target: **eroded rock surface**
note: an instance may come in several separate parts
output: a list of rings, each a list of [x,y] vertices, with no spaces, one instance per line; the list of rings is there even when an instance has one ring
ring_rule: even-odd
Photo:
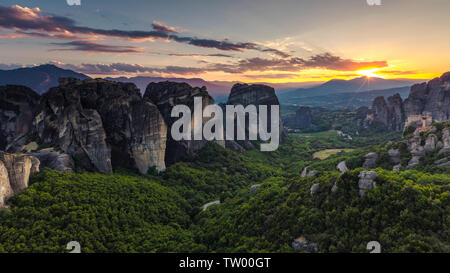
[[[38,159],[32,156],[23,154],[11,154],[0,151],[0,206],[3,206],[5,201],[9,198],[18,193],[29,186],[29,176],[38,173],[40,169],[40,163]]]
[[[164,82],[160,82],[158,83],[150,83],[147,87],[144,97],[155,104],[161,113],[164,120],[167,125],[167,148],[165,154],[165,159],[167,164],[172,164],[188,156],[192,156],[208,142],[205,140],[194,140],[193,136],[190,140],[175,141],[171,136],[170,131],[173,124],[179,118],[171,117],[172,108],[176,105],[185,105],[189,107],[193,116],[194,112],[194,97],[202,97],[202,110],[209,105],[214,104],[214,100],[208,93],[205,87],[200,88],[196,87],[192,87],[186,83]],[[203,117],[202,121],[203,125],[208,119]],[[194,120],[192,117],[192,123]]]
[[[368,191],[369,191],[375,188],[376,186],[376,182],[375,180],[378,176],[376,172],[374,171],[363,171],[359,174],[359,178],[360,178],[358,183],[359,191],[359,195],[362,196]]]

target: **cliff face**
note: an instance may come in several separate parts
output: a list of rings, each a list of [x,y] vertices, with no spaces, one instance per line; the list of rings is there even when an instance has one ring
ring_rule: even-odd
[[[402,99],[398,93],[393,96],[389,97],[387,101],[381,96],[376,98],[373,103],[372,108],[373,113],[374,111],[374,120],[382,123],[388,127],[388,129],[395,130],[402,130],[405,118]]]
[[[450,119],[450,72],[447,72],[440,77],[432,80],[427,83],[417,84],[412,86],[410,94],[404,103],[404,107],[406,116],[421,114],[425,112],[429,112],[435,121],[444,121]]]
[[[8,149],[13,150],[17,147],[8,147],[8,144],[15,142],[24,144],[24,138],[30,131],[32,127],[32,121],[34,116],[34,112],[39,103],[40,96],[32,90],[23,86],[7,85],[9,86],[0,86],[0,150],[4,150]]]
[[[424,83],[413,85],[408,98],[403,101],[398,93],[390,97],[386,100],[382,97],[378,97],[373,101],[372,111],[374,114],[374,120],[384,124],[388,129],[395,130],[401,130],[404,128],[406,119],[410,116],[415,115],[421,115],[430,114],[433,121],[445,121],[450,119],[450,72],[447,72],[440,77],[432,80],[427,83]]]
[[[29,177],[35,173],[39,172],[40,163],[38,159],[32,156],[20,154],[11,154],[5,153],[0,151],[0,207],[3,206],[6,200],[24,189],[28,187]]]
[[[34,121],[35,128],[41,141],[52,146],[57,147],[74,158],[80,164],[85,168],[111,174],[113,165],[138,169],[142,173],[146,173],[149,167],[154,166],[159,170],[165,169],[164,157],[166,134],[166,126],[156,106],[149,101],[141,99],[139,91],[134,84],[117,83],[99,79],[91,80],[60,79],[60,86],[50,89],[42,98],[39,111]]]
[[[228,100],[227,105],[242,105],[245,107],[251,104],[257,107],[261,105],[268,105],[268,121],[267,123],[269,132],[271,130],[270,126],[271,114],[271,105],[280,105],[274,89],[270,86],[254,84],[255,85],[241,84],[238,83],[233,86],[230,93]],[[281,141],[281,135],[285,134],[284,133],[283,126],[281,119],[281,109],[280,112],[279,126],[280,138]]]
[[[178,118],[171,117],[172,108],[176,105],[185,105],[189,107],[193,116],[194,110],[194,97],[202,97],[202,110],[207,106],[214,103],[213,98],[208,93],[205,88],[192,87],[186,83],[164,82],[160,82],[158,83],[150,83],[147,87],[144,95],[144,99],[151,101],[157,106],[167,126],[167,148],[165,154],[166,164],[172,164],[182,159],[187,156],[192,156],[208,142],[205,140],[187,140],[175,141],[171,136],[170,131],[173,124]],[[207,119],[203,119],[203,123],[206,122]]]

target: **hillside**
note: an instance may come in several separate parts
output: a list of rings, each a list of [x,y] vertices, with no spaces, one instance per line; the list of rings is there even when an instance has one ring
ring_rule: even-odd
[[[38,93],[41,94],[48,91],[52,87],[58,86],[58,78],[67,78],[88,79],[89,77],[83,74],[75,72],[71,70],[63,69],[53,65],[47,64],[48,65],[43,65],[31,67],[21,68],[10,70],[0,70],[0,85],[21,85],[26,86]]]

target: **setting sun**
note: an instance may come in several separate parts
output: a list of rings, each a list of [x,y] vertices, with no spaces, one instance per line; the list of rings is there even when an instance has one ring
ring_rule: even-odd
[[[358,74],[368,77],[377,77],[382,78],[384,77],[375,73],[380,69],[375,68],[375,69],[362,70],[356,71]]]

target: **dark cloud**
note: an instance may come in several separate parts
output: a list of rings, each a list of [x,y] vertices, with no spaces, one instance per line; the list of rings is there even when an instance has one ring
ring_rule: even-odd
[[[235,56],[224,54],[194,54],[196,53],[191,54],[175,53],[169,53],[168,56],[172,56],[187,57],[221,57],[228,58],[232,58]]]
[[[177,33],[176,28],[168,26],[162,23],[157,21],[153,21],[152,26],[152,27],[155,31],[169,33]]]
[[[178,66],[156,67],[151,67],[134,64],[117,63],[105,65],[103,64],[84,64],[79,66],[65,65],[65,68],[88,74],[104,74],[141,73],[174,74],[185,75],[192,75],[201,74],[207,72],[222,72],[235,74],[236,73],[278,71],[291,73],[275,73],[272,78],[282,78],[297,76],[297,73],[306,69],[317,68],[340,71],[352,71],[360,69],[380,67],[378,68],[387,67],[386,61],[362,62],[345,59],[335,56],[329,53],[313,56],[307,59],[297,58],[291,58],[287,59],[275,58],[268,59],[258,58],[242,59],[234,63],[207,63],[202,67],[186,67]],[[245,77],[263,77],[268,78],[272,75],[250,75]]]
[[[144,66],[137,64],[117,63],[109,64],[84,64],[78,65],[66,64],[58,62],[51,62],[60,67],[73,70],[82,73],[94,75],[120,75],[130,73],[146,73],[167,74],[190,75],[200,74],[208,71],[208,69],[192,67],[169,66],[165,67],[150,67]]]
[[[66,17],[50,15],[45,14],[38,8],[29,8],[16,5],[9,7],[0,5],[0,28],[20,31],[22,35],[28,35],[32,37],[36,37],[38,32],[44,32],[42,37],[51,38],[59,38],[57,37],[52,37],[51,34],[63,35],[61,38],[78,35],[103,36],[113,37],[127,39],[150,39],[169,40],[204,48],[211,48],[226,51],[232,51],[255,50],[262,52],[267,52],[275,54],[281,57],[286,57],[290,55],[278,50],[265,47],[253,43],[231,42],[227,40],[204,39],[193,37],[184,37],[179,35],[174,28],[155,21],[152,25],[152,30],[148,31],[128,31],[113,29],[109,30],[78,26],[74,20]]]
[[[324,53],[326,54],[316,55],[309,58],[311,59],[305,60],[301,59],[300,62],[303,62],[304,67],[320,68],[324,68],[332,70],[347,71],[352,71],[364,69],[369,68],[381,68],[389,66],[386,61],[372,61],[374,62],[357,61],[346,59],[342,59],[341,57],[335,56],[329,53]]]
[[[141,50],[135,47],[129,46],[106,45],[87,41],[70,41],[72,42],[60,43],[50,43],[53,45],[65,47],[69,47],[67,48],[54,49],[53,51],[85,51],[89,52],[112,53],[141,53]]]
[[[283,59],[279,58],[273,58],[269,59],[263,58],[256,58],[242,59],[233,64],[211,64],[210,69],[219,70],[229,73],[241,73],[249,71],[279,71],[296,72],[310,68],[318,68],[341,71],[352,71],[370,68],[381,68],[389,66],[386,61],[363,62],[346,59],[342,59],[341,57],[335,56],[329,53],[325,53],[323,54],[315,55],[307,59],[296,57],[287,58]]]

